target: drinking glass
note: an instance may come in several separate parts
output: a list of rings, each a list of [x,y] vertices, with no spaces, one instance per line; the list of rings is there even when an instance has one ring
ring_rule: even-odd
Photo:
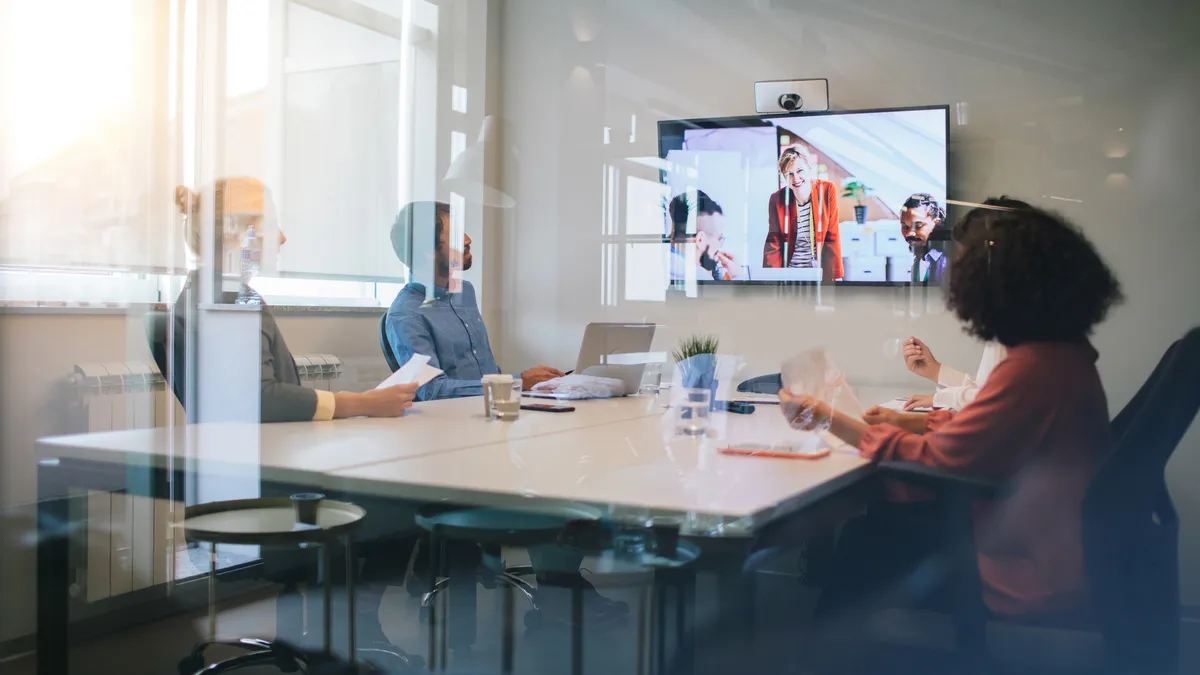
[[[485,381],[484,386],[489,388],[490,409],[489,414],[490,418],[505,421],[513,421],[519,418],[523,387],[521,378],[502,375]]]
[[[676,423],[675,427],[676,435],[683,436],[702,436],[706,434],[710,424],[711,393],[710,389],[698,389],[691,388],[682,390],[677,398]]]
[[[662,376],[662,363],[650,363],[645,366],[643,377],[638,394],[656,396],[659,392]]]

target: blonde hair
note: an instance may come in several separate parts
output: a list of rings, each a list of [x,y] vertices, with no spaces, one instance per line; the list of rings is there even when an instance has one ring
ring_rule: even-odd
[[[778,161],[778,172],[783,175],[793,163],[798,160],[803,160],[811,170],[816,168],[815,159],[807,148],[801,145],[793,145],[783,150]]]
[[[260,179],[249,177],[231,177],[219,179],[205,188],[205,192],[212,191],[214,199],[214,221],[217,233],[226,239],[240,237],[244,228],[235,228],[226,232],[225,223],[226,218],[243,217],[246,221],[264,216],[270,193]],[[185,232],[186,242],[192,253],[199,253],[202,233],[199,221],[201,195],[180,184],[175,190],[175,200],[178,210],[185,218]]]

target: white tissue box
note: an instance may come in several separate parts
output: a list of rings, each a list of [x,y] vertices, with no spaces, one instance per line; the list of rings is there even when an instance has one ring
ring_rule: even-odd
[[[883,282],[887,280],[886,258],[873,256],[844,257],[844,281],[873,282]]]

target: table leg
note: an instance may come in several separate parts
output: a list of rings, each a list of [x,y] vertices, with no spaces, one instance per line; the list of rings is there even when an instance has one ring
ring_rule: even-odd
[[[502,584],[503,602],[503,609],[502,662],[502,674],[511,675],[514,671],[514,644],[515,640],[514,617],[514,590],[511,584]]]
[[[322,610],[323,622],[323,641],[322,645],[323,653],[328,657],[332,652],[332,603],[333,599],[332,588],[332,560],[331,547],[326,543],[321,545],[320,569],[320,581],[323,593],[323,606]]]
[[[43,460],[38,464],[38,488],[37,527],[38,531],[37,560],[38,569],[36,586],[37,596],[37,675],[66,675],[69,671],[69,551],[68,528],[69,501],[62,479],[59,460]]]
[[[692,570],[688,570],[683,573],[680,583],[678,603],[676,608],[677,636],[677,651],[676,662],[681,664],[679,670],[683,675],[688,675],[693,671],[694,657],[695,606],[696,596],[695,586],[696,582],[696,573]]]
[[[572,596],[572,675],[583,675],[583,654],[584,646],[583,639],[584,633],[583,588],[577,584],[571,588]]]
[[[345,539],[345,555],[346,573],[345,590],[347,598],[348,646],[348,654],[347,659],[352,663],[357,661],[356,638],[356,610],[355,573],[355,562],[353,548],[352,536],[348,533]]]
[[[440,526],[435,525],[431,530],[428,541],[429,549],[429,593],[435,593],[443,562]],[[429,624],[429,643],[427,665],[429,671],[436,671],[439,662],[438,655],[438,637],[439,619],[437,608],[440,598],[435,594],[432,598],[428,608]],[[449,594],[447,590],[444,594]]]
[[[667,672],[666,625],[667,616],[666,607],[666,587],[662,580],[654,579],[653,597],[654,611],[651,617],[655,624],[654,647],[657,665],[655,671],[656,675],[663,675]]]
[[[209,560],[209,569],[207,582],[208,600],[208,640],[211,642],[217,640],[216,627],[217,617],[216,594],[216,589],[217,547],[216,543],[210,543]]]

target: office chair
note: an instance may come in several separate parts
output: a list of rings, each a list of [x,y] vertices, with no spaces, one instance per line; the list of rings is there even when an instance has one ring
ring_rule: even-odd
[[[777,394],[783,387],[781,373],[774,373],[748,379],[740,383],[737,387],[737,391],[743,393],[772,394]]]
[[[393,373],[397,371],[400,367],[389,341],[386,329],[387,319],[386,311],[380,318],[379,334],[381,349],[386,362]]]
[[[1146,382],[1112,422],[1114,449],[1095,474],[1082,503],[1082,536],[1092,607],[1071,615],[997,616],[987,611],[982,601],[971,519],[971,502],[1003,497],[1005,487],[950,472],[905,462],[881,462],[880,474],[933,489],[941,501],[950,534],[956,602],[952,615],[958,647],[967,660],[980,663],[986,658],[986,627],[988,620],[1021,625],[1099,633],[1103,640],[1105,666],[1113,673],[1177,673],[1179,649],[1179,621],[1178,518],[1165,483],[1165,466],[1200,408],[1200,328],[1194,328],[1170,347]]]

